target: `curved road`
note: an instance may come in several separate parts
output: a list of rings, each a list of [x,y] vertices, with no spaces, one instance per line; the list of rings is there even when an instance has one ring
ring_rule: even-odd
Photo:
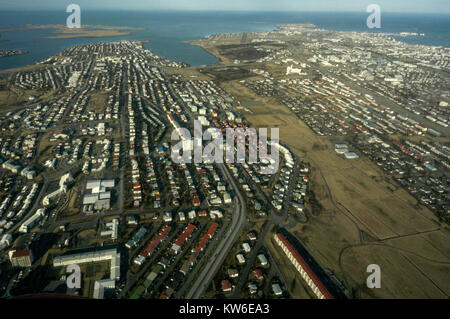
[[[237,196],[237,202],[233,211],[233,217],[232,222],[225,236],[216,248],[216,253],[213,258],[210,259],[187,294],[185,299],[199,299],[203,294],[219,268],[222,265],[223,261],[228,254],[236,238],[239,234],[245,221],[245,214],[246,210],[244,198],[237,187],[233,178],[224,164],[217,164],[223,174],[230,182]]]

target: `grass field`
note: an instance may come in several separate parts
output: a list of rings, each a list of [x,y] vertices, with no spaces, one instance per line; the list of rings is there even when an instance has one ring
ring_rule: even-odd
[[[317,136],[285,106],[281,105],[273,98],[263,98],[256,95],[236,81],[222,83],[223,87],[241,101],[253,101],[255,105],[249,105],[250,113],[244,115],[254,127],[279,128],[281,141],[287,144],[300,159],[310,163],[312,167],[310,186],[323,209],[310,216],[308,225],[294,224],[288,229],[299,238],[322,266],[333,271],[346,285],[356,298],[429,298],[447,298],[450,293],[450,284],[447,278],[450,271],[450,259],[448,242],[450,238],[448,230],[440,225],[433,213],[424,207],[417,207],[417,201],[404,190],[400,188],[375,165],[365,158],[351,161],[343,159],[335,154],[333,144],[328,138]],[[366,288],[366,266],[374,263],[380,265],[382,273],[382,288],[373,290]],[[289,277],[289,270],[284,274]]]

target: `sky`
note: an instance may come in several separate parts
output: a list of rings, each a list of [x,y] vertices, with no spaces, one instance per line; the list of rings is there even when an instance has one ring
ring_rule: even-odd
[[[342,11],[365,12],[369,4],[378,4],[383,12],[429,13],[445,13],[450,14],[450,0],[68,0],[0,0],[0,10],[64,10],[69,4],[74,3],[80,5],[81,9],[92,10],[118,10],[122,9],[131,10],[201,10],[220,11],[224,10],[229,11],[325,11],[329,12]]]

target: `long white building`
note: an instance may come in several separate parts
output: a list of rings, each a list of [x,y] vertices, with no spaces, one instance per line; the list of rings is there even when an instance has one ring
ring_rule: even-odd
[[[300,255],[298,252],[285,237],[282,233],[278,233],[274,235],[274,240],[285,254],[317,297],[317,298],[322,299],[334,299],[334,298],[307,263]]]
[[[106,261],[110,260],[111,264],[110,279],[117,281],[120,279],[120,253],[115,249],[111,249],[107,250],[93,251],[88,252],[57,256],[53,260],[53,267],[61,267],[73,264],[79,264],[84,263]]]
[[[27,220],[20,226],[19,231],[23,233],[27,233],[30,230],[37,225],[37,224],[42,218],[45,214],[45,209],[43,208],[39,208],[34,215]]]

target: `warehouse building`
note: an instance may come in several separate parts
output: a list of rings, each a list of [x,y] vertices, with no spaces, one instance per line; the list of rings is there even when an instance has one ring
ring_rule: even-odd
[[[99,180],[91,180],[87,181],[86,186],[86,190],[90,190],[92,194],[85,194],[83,197],[84,212],[91,212],[92,207],[95,211],[103,210],[107,210],[111,208],[111,193],[108,188],[115,188],[115,183],[114,179],[106,179],[102,180],[98,179]]]

